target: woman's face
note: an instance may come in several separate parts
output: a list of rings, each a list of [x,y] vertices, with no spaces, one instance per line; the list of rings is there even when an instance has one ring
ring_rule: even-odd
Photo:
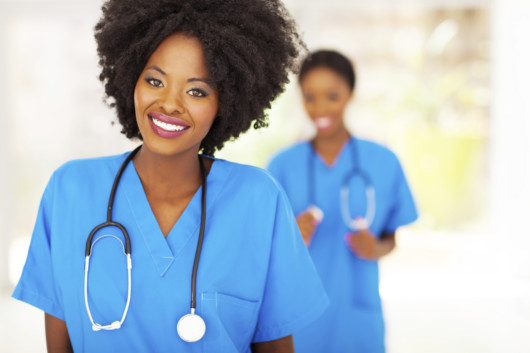
[[[303,79],[301,83],[301,88],[306,112],[317,128],[317,135],[324,136],[332,136],[346,130],[343,120],[344,112],[347,105],[353,95],[346,80],[334,71],[324,67],[317,67],[309,71]]]
[[[156,153],[171,155],[188,152],[196,154],[200,147],[201,142],[207,134],[218,112],[218,92],[210,81],[201,44],[197,38],[178,33],[167,37],[152,54],[140,75],[135,87],[134,96],[135,111],[137,123],[145,145],[150,150]]]

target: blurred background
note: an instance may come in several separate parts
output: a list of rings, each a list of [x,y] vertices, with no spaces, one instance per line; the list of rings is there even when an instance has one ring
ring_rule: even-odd
[[[348,111],[348,124],[353,134],[380,142],[394,150],[402,162],[418,204],[421,219],[398,233],[398,248],[381,262],[381,287],[387,327],[388,353],[445,352],[530,352],[530,233],[525,221],[530,214],[530,65],[530,48],[528,44],[530,1],[522,0],[284,0],[310,49],[337,49],[353,59],[359,76],[355,99]],[[101,0],[0,0],[0,317],[0,352],[45,352],[43,313],[9,297],[22,270],[41,194],[53,170],[69,159],[121,153],[137,145],[120,134],[112,111],[103,104],[103,90],[99,82],[93,28],[100,14]],[[296,77],[269,112],[270,128],[251,132],[228,144],[217,157],[264,167],[275,152],[314,133],[303,111]]]

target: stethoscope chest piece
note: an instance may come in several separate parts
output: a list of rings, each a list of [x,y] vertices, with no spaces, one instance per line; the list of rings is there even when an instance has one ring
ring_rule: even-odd
[[[192,313],[184,315],[178,322],[177,326],[177,330],[179,337],[183,340],[187,342],[195,342],[199,340],[204,336],[206,328],[205,322],[200,316],[196,314],[192,311]]]

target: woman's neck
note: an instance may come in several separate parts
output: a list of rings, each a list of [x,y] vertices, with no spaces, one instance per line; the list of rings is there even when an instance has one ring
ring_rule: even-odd
[[[202,178],[200,170],[199,159],[197,153],[185,153],[174,156],[168,156],[155,153],[151,151],[143,145],[140,150],[133,160],[135,167],[140,178],[146,194],[155,196],[160,199],[169,199],[185,197],[195,192],[201,184]]]
[[[333,165],[335,161],[338,156],[344,145],[351,137],[348,131],[345,128],[338,133],[331,136],[327,136],[317,135],[312,142],[315,152],[319,154],[324,160],[328,165]]]

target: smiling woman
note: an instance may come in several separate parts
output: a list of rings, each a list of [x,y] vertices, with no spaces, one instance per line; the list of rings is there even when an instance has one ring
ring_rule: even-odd
[[[194,171],[185,169],[186,164],[196,168],[197,156],[201,143],[209,131],[217,115],[219,103],[217,89],[210,83],[201,43],[197,38],[178,33],[165,39],[150,57],[135,86],[134,99],[137,125],[144,142],[143,146],[134,162],[151,205],[156,218],[163,233],[166,237],[192,198],[199,185],[200,179]],[[178,158],[180,162],[177,170],[171,171],[172,175],[168,175],[168,179],[174,178],[180,180],[177,191],[158,182],[160,171],[156,166],[166,157]],[[164,200],[174,191],[176,202],[168,202]],[[212,160],[208,158],[203,158],[207,170],[211,168]],[[187,178],[190,183],[184,183]]]
[[[103,5],[103,15],[95,29],[102,72],[100,78],[127,137],[144,140],[134,151],[115,156],[69,161],[54,172],[43,195],[25,267],[13,296],[45,311],[47,350],[55,352],[151,352],[293,352],[292,333],[315,320],[327,306],[328,300],[300,235],[286,195],[270,175],[261,169],[214,158],[212,154],[228,140],[249,129],[266,125],[264,111],[283,89],[302,44],[292,21],[280,2],[267,0],[177,0],[169,1],[135,0],[110,0]]]
[[[401,166],[396,156],[385,147],[350,134],[344,123],[346,107],[354,95],[355,77],[353,66],[346,57],[336,51],[322,50],[311,53],[304,61],[299,76],[306,112],[316,127],[316,134],[312,140],[300,143],[286,149],[273,158],[269,166],[270,170],[284,188],[297,215],[297,223],[319,273],[326,274],[321,277],[330,299],[330,305],[317,321],[293,335],[297,352],[342,352],[385,353],[383,316],[379,290],[379,272],[377,260],[389,254],[395,248],[395,233],[398,228],[415,220],[417,216],[415,205]]]
[[[196,153],[199,149],[201,143],[209,131],[218,111],[219,102],[217,89],[210,83],[201,43],[197,38],[178,33],[166,38],[154,52],[149,59],[136,84],[134,95],[136,118],[139,130],[147,150],[155,153],[170,154],[186,151],[192,154],[192,159],[196,159]]]
[[[317,129],[319,134],[323,137],[327,136],[335,138],[348,133],[344,124],[343,115],[347,105],[353,97],[353,89],[341,76],[331,69],[324,67],[318,67],[307,73],[302,81],[301,86],[303,94],[305,110]],[[332,158],[328,158],[328,163],[332,164]]]

